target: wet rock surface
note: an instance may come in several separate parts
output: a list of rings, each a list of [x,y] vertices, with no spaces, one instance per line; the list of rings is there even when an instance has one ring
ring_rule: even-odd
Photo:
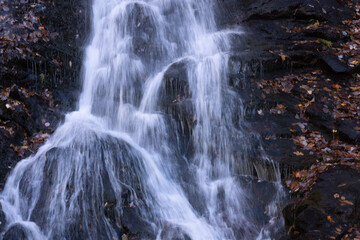
[[[21,225],[13,225],[6,231],[3,237],[4,240],[25,240],[27,239],[27,235],[24,229]]]
[[[359,222],[356,208],[359,197],[353,183],[359,181],[359,108],[359,66],[354,53],[346,52],[343,48],[359,40],[359,36],[350,29],[358,28],[357,24],[359,1],[353,1],[237,1],[217,1],[223,7],[218,22],[224,28],[242,25],[246,33],[248,51],[242,52],[234,51],[230,58],[229,84],[234,87],[248,107],[245,117],[251,130],[260,134],[265,151],[270,158],[280,163],[283,179],[291,194],[291,199],[296,199],[284,208],[283,214],[286,221],[288,239],[350,239],[359,235],[359,227],[354,223]],[[345,197],[342,208],[347,210],[340,210],[341,196]],[[335,190],[341,193],[339,198],[334,198]],[[350,188],[335,189],[342,184]],[[360,47],[356,44],[354,52]]]
[[[350,240],[356,237],[356,229],[360,219],[359,211],[360,173],[346,166],[337,166],[320,175],[317,181],[309,195],[295,203],[291,203],[283,209],[285,218],[287,231],[290,239],[332,239],[338,236],[343,237],[347,236]]]
[[[4,229],[6,225],[6,217],[2,209],[2,207],[0,204],[0,231],[1,233]]]
[[[298,193],[300,188],[296,185],[296,173],[288,187],[293,193],[291,202],[283,209],[288,239],[323,239],[333,237],[340,239],[347,234],[354,236],[359,220],[359,159],[354,149],[359,147],[360,136],[358,104],[359,67],[352,55],[340,53],[341,45],[355,38],[349,34],[350,25],[343,22],[353,19],[357,1],[313,0],[300,1],[280,0],[217,0],[220,10],[217,16],[218,25],[223,29],[241,26],[247,37],[234,37],[234,45],[230,55],[228,79],[224,79],[242,99],[247,108],[245,118],[247,131],[258,133],[266,154],[280,164],[284,181],[293,173],[307,170],[319,162],[326,161],[331,164],[343,156],[335,146],[343,145],[348,153],[346,164],[339,162],[336,167],[320,165],[320,169],[305,192]],[[39,40],[30,44],[33,55],[15,57],[7,62],[1,62],[0,131],[0,185],[1,189],[9,171],[18,160],[36,152],[37,148],[56,127],[63,118],[65,112],[74,109],[80,89],[81,59],[84,44],[89,31],[90,1],[44,1],[34,7],[14,0],[8,10],[18,19],[32,8],[46,28],[59,35],[47,42]],[[181,133],[180,139],[183,155],[192,155],[192,145],[189,141],[194,123],[193,111],[184,63],[179,63],[169,68],[164,77],[163,93],[160,99],[166,114],[170,116]],[[157,46],[152,24],[139,6],[132,16],[139,25],[133,30],[138,33],[134,39],[134,47],[139,58],[154,59],[161,48]],[[139,214],[136,208],[128,207],[123,210],[124,218],[118,234],[151,235],[151,231],[143,231],[150,227],[139,220]],[[112,191],[107,190],[105,200],[108,204],[105,208],[106,215],[115,222],[116,216],[113,209],[115,203]],[[26,237],[21,227],[15,226],[5,232],[4,239],[21,239]],[[254,190],[262,200],[271,196],[262,196],[268,184],[257,184]],[[315,151],[316,143],[308,141],[310,134],[315,141],[325,143],[321,147],[326,153],[319,154]],[[163,235],[172,236],[171,226]],[[87,234],[78,232],[80,238]],[[355,104],[353,111],[347,109]],[[263,205],[261,201],[253,204]],[[0,210],[0,222],[3,217]],[[259,213],[260,220],[264,213]]]
[[[17,161],[34,153],[41,144],[63,119],[66,112],[75,109],[81,86],[81,70],[83,49],[90,29],[91,1],[80,1],[74,2],[49,0],[40,2],[20,1],[3,1],[0,24],[2,31],[1,35],[0,80],[0,150],[1,154],[0,161],[0,188],[2,188],[9,170],[14,167]]]

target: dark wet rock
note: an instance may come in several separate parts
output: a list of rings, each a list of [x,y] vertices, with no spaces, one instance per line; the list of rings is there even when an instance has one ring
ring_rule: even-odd
[[[261,68],[257,68],[266,74],[266,68],[273,74],[279,70],[288,70],[296,68],[304,68],[310,66],[316,66],[327,62],[333,66],[336,71],[345,72],[343,66],[339,62],[330,59],[336,56],[331,55],[325,62],[318,52],[323,50],[323,43],[313,41],[321,38],[330,41],[337,46],[348,39],[348,36],[339,33],[331,30],[326,26],[315,29],[307,29],[310,20],[323,22],[326,21],[332,26],[341,25],[343,20],[348,19],[352,17],[352,10],[340,4],[334,0],[324,0],[319,2],[315,0],[309,0],[283,1],[279,0],[271,1],[267,0],[245,1],[225,1],[219,0],[220,9],[219,13],[227,13],[217,16],[219,24],[225,28],[230,27],[234,27],[240,23],[246,33],[245,38],[248,40],[241,39],[243,43],[235,45],[245,46],[251,54],[244,57],[250,62],[254,59],[261,63]],[[278,55],[282,52],[290,57],[283,62]],[[285,31],[294,28],[303,29],[297,33]],[[300,44],[301,41],[306,44]]]
[[[3,237],[3,240],[25,240],[27,239],[27,235],[25,230],[24,229],[21,225],[14,225],[8,229],[5,233]]]
[[[309,121],[318,127],[324,129],[329,135],[334,128],[334,120],[332,116],[328,113],[324,113],[324,106],[323,104],[319,102],[315,102],[310,105],[306,110],[306,114],[309,118]]]
[[[30,132],[28,132],[30,136],[37,132],[46,130],[46,126],[44,125],[44,121],[50,123],[50,126],[55,126],[59,120],[60,112],[56,111],[55,113],[55,109],[50,110],[52,103],[49,102],[49,100],[36,94],[31,96],[25,96],[19,88],[15,84],[15,86],[11,88],[10,92],[9,97],[20,102],[24,104],[25,107],[28,112],[27,120],[30,127]],[[19,123],[20,122],[13,118],[12,119]]]
[[[2,205],[0,203],[0,232],[3,232],[4,229],[6,224],[6,217],[2,209]]]
[[[159,101],[163,111],[170,116],[170,122],[172,122],[177,130],[177,134],[175,137],[180,144],[182,154],[189,156],[192,152],[193,148],[191,138],[192,131],[195,124],[194,109],[193,103],[191,100],[191,93],[187,75],[189,64],[191,67],[191,62],[186,60],[174,64],[168,68],[168,70],[164,74],[163,80],[160,91],[160,97]]]
[[[178,227],[174,226],[171,226],[169,223],[169,226],[165,226],[163,230],[160,235],[161,239],[166,239],[183,240],[191,240],[191,238]]]
[[[334,121],[332,117],[329,113],[324,112],[324,110],[325,106],[321,103],[320,102],[316,102],[311,104],[306,108],[306,113],[310,118],[313,121],[318,121],[322,123],[324,122],[328,122],[329,123]]]
[[[333,72],[334,71],[336,73],[344,73],[350,71],[350,68],[344,63],[339,60],[337,56],[333,55],[324,54],[320,54],[321,58],[327,66],[329,66]]]
[[[324,0],[320,1],[312,0],[294,0],[290,1],[272,0],[258,0],[256,1],[243,1],[244,6],[245,8],[244,12],[245,12],[246,19],[279,19],[283,18],[312,19],[316,19],[329,21],[339,23],[343,20],[348,18],[349,14],[351,14],[350,10],[345,8],[339,4],[336,0]]]
[[[287,176],[289,172],[307,169],[318,159],[316,153],[302,149],[300,155],[293,154],[300,149],[293,143],[292,134],[301,135],[303,130],[294,124],[303,122],[313,131],[319,131],[329,138],[333,138],[333,129],[337,130],[340,140],[353,144],[359,144],[358,121],[350,119],[340,119],[334,120],[330,110],[335,108],[334,104],[325,100],[327,96],[315,93],[315,101],[306,108],[305,119],[298,117],[298,105],[303,103],[299,100],[305,96],[312,100],[301,87],[300,83],[293,87],[290,94],[272,93],[266,94],[257,87],[257,79],[272,79],[293,74],[305,73],[320,69],[331,79],[347,82],[352,78],[350,75],[359,71],[356,67],[350,68],[338,58],[326,44],[318,39],[327,41],[334,47],[338,47],[349,40],[349,35],[337,32],[336,28],[342,25],[342,20],[353,19],[353,9],[344,6],[343,2],[332,0],[317,1],[313,0],[299,0],[291,1],[266,0],[222,1],[217,2],[222,8],[220,12],[227,14],[218,17],[218,25],[223,28],[236,27],[240,22],[245,32],[245,44],[248,51],[241,51],[234,47],[229,60],[229,85],[236,89],[247,107],[245,118],[247,122],[247,127],[250,131],[260,134],[265,152],[272,159],[280,164],[282,175]],[[321,202],[318,197],[319,193],[313,190],[309,197],[305,199],[301,205],[289,205],[283,210],[289,233],[288,239],[327,239],[334,230],[338,221],[334,219],[339,208],[338,199],[333,199],[333,190],[336,186],[332,177],[325,176],[348,174],[354,176],[359,173],[354,170],[341,168],[342,173],[337,173],[330,171],[322,175],[315,188],[320,191]],[[351,209],[352,213],[345,218],[341,216],[343,224],[359,221],[355,214],[357,210]],[[279,104],[286,106],[285,114],[270,114],[269,110]],[[307,27],[315,21],[319,21],[320,26],[316,28]],[[343,183],[349,185],[353,181],[351,177],[343,179]],[[355,196],[358,190],[350,188],[351,196]],[[329,222],[326,216],[331,216],[336,223]],[[357,206],[358,198],[354,197],[351,201]],[[326,209],[326,215],[323,210],[327,205],[332,206]],[[290,31],[295,28],[301,30],[297,32]],[[326,88],[331,89],[331,84],[327,84]],[[330,203],[324,201],[329,198]],[[351,207],[350,204],[342,207]],[[281,60],[281,55],[286,58]],[[298,231],[299,235],[293,234]]]
[[[215,12],[215,16],[217,21],[218,26],[225,28],[228,26],[235,25],[239,24],[242,20],[241,10],[243,7],[243,1],[237,0],[215,0],[216,4],[215,7],[219,10]]]
[[[190,61],[185,60],[173,64],[168,68],[164,74],[163,81],[161,86],[160,97],[160,104],[166,106],[184,100],[192,96],[191,95],[188,78],[188,69],[191,65]]]
[[[29,156],[34,151],[28,147],[32,143],[29,138],[41,133],[51,133],[61,119],[63,112],[56,109],[50,101],[52,100],[36,94],[23,93],[24,90],[15,85],[9,90],[9,98],[4,101],[0,101],[0,120],[3,124],[3,127],[0,131],[0,137],[1,141],[0,146],[0,152],[2,152],[0,160],[1,167],[0,182],[3,184],[8,172],[17,162],[21,158]],[[21,153],[14,151],[16,148],[24,146],[26,145]],[[11,107],[14,101],[18,104],[13,108]],[[45,93],[51,95],[48,91]]]
[[[345,8],[335,0],[324,0],[320,1],[312,0],[285,0],[287,1],[279,0],[231,0],[227,1],[221,0],[217,0],[217,3],[220,7],[219,15],[217,15],[218,23],[220,26],[224,26],[238,24],[243,22],[247,23],[252,20],[266,20],[291,19],[308,20],[312,19],[325,20],[334,23],[341,23],[341,21],[346,19],[352,14],[350,9]]]
[[[9,171],[20,158],[9,145],[13,145],[18,147],[23,146],[25,138],[24,129],[28,137],[32,137],[40,132],[51,133],[63,118],[66,112],[75,109],[80,90],[80,82],[83,48],[90,29],[90,23],[91,1],[44,1],[35,4],[29,1],[14,0],[16,1],[6,1],[15,19],[22,21],[24,14],[30,10],[38,17],[45,28],[59,35],[48,42],[40,40],[35,43],[30,42],[28,47],[34,54],[30,54],[23,58],[17,58],[7,62],[1,62],[0,69],[0,84],[2,89],[15,85],[11,90],[9,98],[21,103],[29,112],[18,106],[13,110],[6,108],[7,101],[0,101],[0,123],[4,123],[15,131],[11,135],[1,128],[0,135],[0,185],[2,186]],[[51,104],[38,95],[45,92],[47,88],[55,96]],[[19,91],[21,87],[37,93],[29,97]],[[31,152],[26,150],[22,157],[27,157]],[[51,125],[46,128],[44,123]],[[35,56],[35,51],[39,56]]]
[[[229,63],[230,71],[227,81],[237,92],[247,106],[245,119],[249,124],[245,126],[248,131],[260,134],[266,153],[274,160],[279,162],[283,172],[305,168],[315,161],[317,157],[304,150],[304,156],[297,156],[293,154],[297,149],[291,138],[289,127],[299,132],[292,124],[300,121],[295,116],[295,106],[300,103],[296,97],[303,93],[296,85],[293,99],[281,94],[269,94],[263,100],[255,78],[267,77],[271,79],[292,73],[304,71],[325,65],[333,72],[342,74],[350,71],[333,55],[316,54],[328,50],[320,43],[297,44],[293,41],[311,41],[321,38],[332,41],[335,46],[346,40],[346,36],[329,32],[325,27],[314,30],[308,29],[298,34],[288,33],[284,28],[307,28],[311,19],[328,22],[336,25],[353,14],[334,0],[254,0],[216,0],[220,9],[217,19],[218,25],[222,28],[242,26],[246,33],[246,37],[234,37],[232,50]],[[40,130],[44,130],[42,121],[43,117],[54,126],[59,122],[64,112],[74,109],[80,88],[79,79],[83,44],[89,31],[90,1],[49,1],[44,9],[39,7],[36,11],[44,14],[44,22],[55,31],[60,33],[61,38],[51,43],[37,43],[46,59],[42,62],[33,62],[31,67],[20,61],[13,63],[18,69],[17,76],[9,75],[1,76],[1,83],[5,86],[10,86],[14,83],[38,91],[47,88],[55,94],[54,105],[58,105],[58,113],[49,112],[42,99],[36,97],[24,98],[15,87],[11,92],[11,97],[23,102],[27,107],[31,116],[29,121],[23,113],[15,116],[3,105],[0,109],[0,120],[16,120],[14,136],[7,138],[1,128],[0,141],[0,182],[3,182],[9,168],[15,164],[19,158],[10,147],[11,143],[21,147],[24,129],[30,133]],[[308,239],[325,237],[334,229],[333,224],[326,219],[329,214],[334,220],[351,223],[358,221],[359,205],[355,197],[359,192],[354,182],[357,175],[353,170],[340,167],[322,175],[313,192],[300,206],[289,205],[283,210],[288,227],[293,225],[291,238]],[[193,109],[186,71],[186,64],[179,63],[171,66],[164,76],[163,93],[160,98],[163,107],[181,134],[181,153],[191,154],[191,134],[194,123]],[[108,176],[104,175],[104,200],[101,207],[120,237],[122,232],[127,232],[153,239],[151,228],[142,219],[138,207],[124,207],[122,222],[124,229],[120,229],[116,220],[119,216],[115,209],[116,201]],[[161,49],[156,43],[156,29],[143,8],[137,4],[132,13],[136,23],[133,43],[137,56],[146,60],[155,59]],[[322,105],[312,104],[307,109],[306,114],[314,127],[332,131],[333,118],[321,112]],[[263,202],[272,198],[273,186],[269,183],[259,182],[252,190],[257,197],[252,204],[260,209],[257,216],[260,221],[264,221]],[[359,143],[359,132],[354,130],[356,122],[345,120],[336,121],[336,126],[343,139]],[[289,106],[285,115],[257,114],[258,109],[268,110],[280,103]],[[25,239],[24,230],[18,226],[10,229],[5,235],[10,239]],[[80,239],[88,238],[88,234],[74,224],[67,238]],[[354,201],[354,206],[346,205],[339,208],[337,200],[333,198],[334,189],[351,201]],[[47,203],[41,200],[35,211],[33,219],[38,219],[43,214],[42,209]],[[131,202],[130,192],[125,189],[121,196],[125,206]],[[48,194],[47,190],[53,184],[51,178],[44,179],[43,194]],[[164,238],[178,236],[175,230],[170,227],[163,234]],[[337,179],[342,179],[347,188],[335,187]],[[61,154],[61,150],[52,150],[47,157],[55,159],[55,154]],[[46,73],[45,84],[41,82],[40,71]],[[51,60],[58,59],[64,65],[58,66]],[[290,56],[284,60],[281,59],[280,53]],[[300,236],[294,235],[295,231],[300,231]],[[240,114],[233,122],[239,122]],[[130,164],[125,170],[133,169]],[[322,210],[327,207],[325,215]],[[123,180],[129,181],[125,175]],[[179,235],[179,239],[187,237]],[[132,157],[125,154],[122,157]]]
[[[188,79],[187,72],[187,62],[183,61],[183,62],[176,63],[169,67],[169,69],[165,72],[164,77],[165,84],[164,89],[165,87],[165,93],[166,97],[164,98],[168,101],[171,102],[175,100],[180,96],[182,98],[186,98],[190,96],[190,92]]]
[[[151,240],[153,237],[152,228],[143,218],[139,205],[142,205],[142,196],[143,198],[141,178],[142,174],[139,168],[143,168],[140,154],[127,143],[123,141],[109,136],[104,138],[100,138],[93,136],[88,139],[94,139],[85,146],[75,140],[71,147],[50,149],[45,155],[40,158],[46,158],[43,173],[42,184],[40,190],[40,197],[32,212],[31,219],[39,226],[43,228],[47,227],[48,221],[47,217],[51,212],[49,200],[53,191],[57,191],[55,185],[58,181],[59,175],[58,169],[60,164],[57,160],[62,156],[69,158],[69,171],[72,171],[71,177],[67,181],[65,189],[61,189],[60,192],[65,192],[67,201],[72,197],[76,188],[80,187],[82,193],[76,201],[82,209],[74,215],[71,221],[61,220],[65,226],[65,235],[71,238],[81,239],[85,239],[89,238],[89,230],[96,226],[96,229],[93,229],[98,239],[106,239],[105,233],[104,229],[110,228],[105,222],[96,220],[97,216],[105,215],[108,222],[119,236],[129,233],[141,236],[146,236]],[[90,161],[86,163],[92,166],[89,173],[80,173],[84,183],[79,186],[75,180],[76,162],[89,161],[80,157],[84,154],[93,156],[100,161]],[[114,165],[111,171],[115,171],[122,183],[120,197],[114,189],[114,184],[110,179],[107,169],[106,163]],[[28,191],[28,184],[31,178],[29,172],[25,172],[20,183],[20,192],[25,193]],[[93,202],[93,194],[96,194],[96,200]],[[137,198],[134,200],[134,190]]]
[[[79,87],[78,79],[80,75],[81,61],[83,49],[82,47],[88,35],[90,27],[90,23],[91,1],[79,1],[73,2],[63,1],[59,2],[53,1],[43,1],[37,5],[32,2],[16,0],[10,1],[12,6],[10,11],[13,15],[15,19],[22,19],[24,14],[31,9],[35,16],[39,18],[44,27],[54,33],[58,33],[59,36],[48,42],[39,40],[35,43],[29,43],[28,46],[40,56],[30,55],[25,58],[18,58],[8,63],[8,69],[13,69],[14,71],[1,72],[0,77],[0,83],[4,86],[10,86],[14,83],[24,87],[36,90],[47,88],[59,88],[70,85],[74,87]],[[44,78],[40,77],[43,73]]]
[[[9,172],[16,164],[20,159],[16,153],[10,148],[10,144],[5,139],[1,139],[5,136],[0,135],[0,153],[2,157],[0,163],[0,189],[3,190],[5,183],[5,181],[9,173]]]
[[[357,119],[341,119],[336,121],[336,128],[338,131],[341,139],[348,142],[355,144],[360,144],[360,132],[358,128],[359,127],[359,123]]]
[[[359,144],[360,138],[360,133],[357,129],[358,123],[356,119],[339,119],[335,120],[328,112],[323,112],[328,109],[327,106],[320,102],[316,102],[309,106],[306,110],[306,114],[309,118],[309,122],[313,124],[320,129],[322,129],[326,134],[331,135],[333,130],[337,130],[339,133],[339,139],[346,142],[353,144]]]
[[[195,127],[195,118],[194,114],[193,103],[189,100],[182,100],[184,101],[177,102],[167,105],[165,109],[165,113],[170,115],[172,119],[177,130],[177,134],[178,140],[180,144],[182,154],[188,156],[192,154],[193,150],[193,143],[191,138],[194,125]]]
[[[358,197],[360,193],[360,174],[355,170],[347,166],[338,166],[320,175],[319,179],[307,197],[299,202],[295,202],[288,205],[284,208],[283,212],[287,229],[290,233],[290,239],[328,239],[332,236],[336,236],[336,228],[340,228],[345,232],[355,224],[360,223],[360,214],[359,201]]]
[[[4,121],[9,121],[13,120],[23,128],[24,128],[26,132],[30,134],[30,135],[33,134],[33,130],[35,129],[33,119],[29,119],[29,116],[25,110],[20,106],[16,106],[14,109],[8,108],[6,104],[10,104],[9,103],[4,101],[0,101],[0,105],[1,113],[0,118]]]
[[[252,193],[253,193],[252,197],[255,198],[250,201],[255,201],[257,205],[266,206],[266,204],[271,202],[276,198],[277,188],[276,183],[257,179],[258,178],[248,177],[239,177],[238,179],[243,188],[246,189]],[[262,216],[263,215],[265,210],[260,208],[259,212]],[[259,220],[264,219],[263,217],[259,217]]]
[[[258,56],[256,50],[250,55],[247,53],[239,53],[231,55],[228,63],[229,71],[228,75],[230,79],[230,85],[237,88],[241,88],[242,86],[238,84],[246,84],[246,78],[258,76],[262,73],[261,72],[269,70],[273,70],[275,66],[268,66],[266,59],[258,59],[259,55]]]
[[[300,121],[296,116],[298,106],[296,105],[300,104],[300,100],[292,95],[282,93],[274,94],[276,93],[267,94],[262,96],[263,92],[259,89],[257,80],[253,78],[258,75],[255,70],[257,65],[251,62],[247,64],[245,60],[240,58],[230,58],[231,73],[229,77],[231,86],[234,87],[241,97],[243,103],[247,108],[244,118],[246,122],[245,128],[249,136],[253,133],[259,134],[261,138],[261,143],[266,153],[270,158],[280,164],[282,174],[285,175],[290,170],[295,170],[310,166],[316,159],[316,155],[308,151],[304,151],[304,156],[297,156],[293,153],[297,151],[297,147],[293,141],[292,136],[293,133],[301,134],[301,129],[295,124]],[[279,114],[270,113],[270,109],[277,106],[279,103],[286,107],[283,113]],[[264,69],[264,73],[273,71],[271,67]],[[236,123],[243,122],[243,120],[237,120]]]
[[[160,44],[161,40],[157,38],[158,34],[154,20],[149,12],[150,11],[146,6],[142,4],[135,3],[133,4],[129,4],[128,9],[129,12],[128,27],[133,33],[133,38],[132,42],[134,49],[135,54],[140,57],[146,62],[150,64],[150,62],[154,63],[164,50]]]
[[[309,37],[317,39],[326,39],[326,40],[331,42],[335,42],[335,43],[339,41],[345,42],[349,40],[349,36],[347,35],[340,34],[337,32],[332,30],[328,27],[319,27],[316,29],[307,29],[303,30],[302,34],[306,37]]]
[[[317,156],[309,151],[301,151],[305,155],[298,156],[293,153],[299,150],[298,149],[292,140],[287,138],[275,138],[263,141],[264,149],[267,155],[273,160],[279,163],[281,167],[281,171],[284,177],[287,174],[289,170],[295,171],[309,167],[317,160]]]
[[[246,177],[242,176],[237,179],[243,190],[248,194],[244,197],[243,201],[248,201],[244,206],[248,206],[243,210],[244,215],[260,225],[263,225],[269,223],[270,217],[268,210],[266,206],[277,198],[279,205],[285,199],[286,195],[279,195],[278,188],[279,187],[278,183],[261,180],[253,177]],[[284,229],[275,229],[278,227],[271,228],[271,226],[266,226],[269,227],[270,235],[272,239],[284,239],[286,234]],[[241,231],[253,231],[253,229],[243,229],[244,226],[234,226],[234,228],[237,228]],[[270,216],[274,218],[270,221],[281,221],[281,216]],[[239,235],[237,239],[242,239]]]
[[[124,207],[122,210],[122,214],[121,223],[124,228],[133,235],[137,236],[141,238],[150,239],[156,238],[153,230],[150,224],[144,220],[141,216],[140,210],[138,208],[134,207]]]
[[[0,189],[2,190],[4,186],[5,180],[9,173],[9,172],[16,164],[20,159],[19,157],[11,146],[14,145],[22,145],[22,143],[24,136],[24,129],[23,129],[19,126],[15,124],[10,124],[10,126],[9,126],[14,132],[12,135],[7,131],[3,129],[0,129],[0,185]]]
[[[297,151],[297,147],[293,141],[292,134],[297,133],[301,133],[301,129],[296,124],[300,120],[295,118],[295,113],[291,112],[291,109],[286,109],[285,113],[277,115],[269,113],[269,110],[273,104],[281,103],[287,106],[296,105],[297,101],[294,99],[287,99],[282,95],[273,94],[268,97],[266,101],[262,99],[255,100],[255,106],[260,109],[254,113],[248,113],[245,119],[248,123],[249,132],[255,132],[260,135],[262,141],[261,143],[266,154],[273,160],[279,163],[282,169],[283,174],[289,170],[295,170],[310,166],[316,159],[316,155],[305,150],[303,156],[297,156],[293,153]]]

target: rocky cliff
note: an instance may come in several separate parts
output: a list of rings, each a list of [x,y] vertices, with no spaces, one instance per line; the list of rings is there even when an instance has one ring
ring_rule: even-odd
[[[242,28],[245,34],[241,36],[234,36],[227,82],[242,98],[247,107],[245,121],[246,131],[257,133],[268,157],[280,163],[284,186],[290,191],[289,201],[283,209],[287,239],[359,239],[360,205],[360,157],[359,152],[360,130],[360,77],[359,72],[360,32],[360,1],[333,0],[216,0],[219,7],[218,24],[221,28]],[[0,8],[1,46],[0,69],[0,182],[2,186],[8,173],[18,160],[35,152],[48,135],[52,133],[66,112],[74,109],[81,86],[81,62],[83,51],[90,29],[91,1],[58,1],[50,0],[34,2],[22,0],[11,1],[3,0]],[[175,88],[177,96],[185,95],[186,90],[180,65],[172,68],[165,76],[166,88]],[[179,121],[191,122],[186,102],[165,104],[172,99],[163,99],[168,113]],[[190,132],[185,129],[183,138],[184,142],[188,142]],[[139,48],[146,49],[146,42],[139,41]],[[183,151],[192,151],[190,146]]]

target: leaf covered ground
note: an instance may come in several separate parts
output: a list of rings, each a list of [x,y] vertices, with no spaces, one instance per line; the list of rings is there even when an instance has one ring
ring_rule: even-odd
[[[258,82],[258,88],[262,90],[261,97],[266,100],[270,95],[286,96],[295,99],[298,104],[290,105],[282,102],[267,108],[258,110],[258,114],[262,116],[266,110],[272,115],[286,115],[289,111],[294,114],[296,120],[288,130],[297,149],[292,152],[294,157],[305,157],[310,156],[311,162],[304,167],[294,169],[286,176],[285,183],[295,201],[291,207],[293,214],[305,214],[304,210],[309,211],[314,203],[318,204],[324,200],[318,200],[308,203],[319,189],[318,185],[322,184],[319,177],[333,169],[351,168],[360,173],[360,73],[359,69],[360,55],[360,4],[347,1],[348,6],[354,9],[353,19],[342,21],[342,25],[336,25],[314,19],[310,20],[307,26],[291,27],[282,26],[283,31],[293,35],[302,34],[307,31],[312,33],[321,32],[333,33],[341,38],[340,42],[322,38],[293,41],[294,46],[298,45],[306,49],[306,45],[315,47],[319,56],[331,56],[331,62],[328,57],[324,58],[326,67],[309,69],[300,73],[289,74],[272,79],[263,79]],[[355,212],[359,203],[359,198],[352,198],[345,188],[349,184],[345,182],[329,188],[335,190],[331,195],[334,204],[339,208],[337,217],[331,211],[327,210],[321,205],[316,205],[325,221],[324,225],[330,226],[329,239],[360,239],[360,225],[352,222],[342,222],[341,215],[342,209],[347,208]],[[288,233],[295,239],[302,239],[299,230],[299,220],[293,220]],[[271,54],[278,54],[282,62],[291,62],[291,54],[283,50],[271,50]],[[355,222],[360,221],[354,214]],[[335,75],[332,71],[338,71]]]
[[[39,1],[17,0],[0,0],[0,187],[1,189],[10,170],[20,159],[35,153],[37,149],[54,130],[66,112],[74,108],[80,87],[79,81],[82,51],[82,46],[88,31],[89,22],[90,1],[65,1],[43,0]]]
[[[10,73],[15,75],[17,71],[16,65],[11,67],[7,64],[11,61],[16,61],[20,60],[29,61],[34,61],[38,62],[45,61],[46,56],[43,56],[43,52],[39,50],[39,45],[35,44],[42,40],[46,44],[52,40],[59,39],[59,34],[56,32],[51,30],[43,23],[42,14],[41,14],[46,8],[45,4],[37,3],[28,3],[28,1],[20,1],[19,3],[6,0],[2,0],[0,6],[0,29],[1,27],[0,36],[0,63],[1,67],[0,69],[2,74]],[[55,58],[54,60],[54,64],[59,64]]]

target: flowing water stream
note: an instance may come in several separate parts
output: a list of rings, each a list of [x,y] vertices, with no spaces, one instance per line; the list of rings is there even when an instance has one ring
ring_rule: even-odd
[[[217,30],[214,14],[217,8],[214,0],[155,0],[143,1],[121,0],[93,0],[93,27],[92,40],[87,48],[84,64],[84,86],[79,102],[78,110],[67,115],[65,121],[35,155],[21,161],[12,172],[0,197],[0,201],[7,218],[6,230],[19,225],[29,239],[121,239],[124,233],[135,229],[140,239],[269,239],[279,223],[277,205],[281,196],[279,168],[262,154],[261,144],[250,140],[257,137],[245,130],[243,119],[245,108],[238,94],[229,87],[227,81],[228,59],[233,37],[243,35],[240,29]],[[269,200],[256,204],[258,200],[252,191],[259,182],[252,176],[272,182],[266,184],[273,190]],[[174,72],[179,76],[169,77]]]

